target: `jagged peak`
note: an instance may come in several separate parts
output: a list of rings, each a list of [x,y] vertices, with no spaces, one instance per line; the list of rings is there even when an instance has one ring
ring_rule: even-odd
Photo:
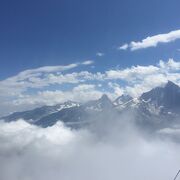
[[[112,105],[113,104],[109,97],[105,94],[104,93],[98,101],[99,102],[102,104],[107,105]]]
[[[108,96],[105,94],[103,94],[100,99],[101,100],[110,100]]]
[[[165,85],[164,83],[164,86],[158,86],[154,88],[149,91],[145,92],[141,95],[141,97],[146,94],[147,94],[158,91],[159,93],[159,91],[163,91],[168,89],[170,91],[176,89],[174,90],[179,90],[180,88],[178,85],[173,82],[169,80],[168,81]]]
[[[179,107],[180,103],[180,87],[178,85],[171,81],[169,81],[163,86],[157,87],[149,91],[142,94],[140,98],[142,100],[144,100],[154,104],[156,104],[156,106],[162,106],[168,108],[174,108]]]
[[[165,85],[165,88],[180,88],[178,85],[173,82],[169,80],[168,81]]]

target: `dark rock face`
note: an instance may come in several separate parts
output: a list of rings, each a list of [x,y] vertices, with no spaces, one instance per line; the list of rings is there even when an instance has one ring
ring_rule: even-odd
[[[157,106],[163,106],[164,108],[171,109],[175,109],[180,107],[180,87],[173,83],[174,82],[169,81],[168,82],[165,86],[166,87],[159,87],[155,88],[148,92],[142,94],[141,99],[148,101],[156,105]]]

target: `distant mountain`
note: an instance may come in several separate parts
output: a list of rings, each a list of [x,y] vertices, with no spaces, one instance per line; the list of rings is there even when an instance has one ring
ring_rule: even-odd
[[[145,93],[143,93],[139,99],[138,108],[137,106],[138,117],[141,122],[141,124],[148,126],[150,125],[154,128],[162,128],[171,127],[175,126],[180,125],[180,87],[169,80],[168,83],[163,87],[157,87]]]
[[[34,123],[41,119],[42,118],[54,113],[58,112],[64,109],[75,107],[81,106],[80,105],[80,104],[76,102],[71,101],[67,101],[67,102],[60,104],[58,104],[54,106],[43,106],[39,108],[36,108],[32,110],[20,112],[16,112],[11,114],[11,115],[4,117],[0,118],[3,119],[8,122],[10,121],[14,121],[18,119],[23,119],[27,121],[27,122]]]
[[[28,111],[21,112],[17,112],[3,118],[6,122],[13,121],[20,119],[23,119],[30,123],[40,126],[46,127],[51,126],[60,120],[64,122],[67,125],[75,128],[92,124],[98,122],[99,126],[103,126],[102,122],[103,123],[109,124],[109,121],[122,120],[122,115],[127,118],[127,117],[131,117],[139,126],[143,127],[147,127],[151,129],[159,129],[163,128],[176,126],[180,126],[180,87],[169,80],[168,83],[163,87],[157,87],[147,92],[143,93],[140,97],[135,99],[127,95],[123,95],[119,97],[113,102],[109,99],[107,95],[103,95],[100,99],[87,102],[87,103],[82,104],[75,102],[70,101],[54,106],[45,106]]]
[[[100,99],[91,101],[88,102],[83,105],[86,109],[86,110],[93,111],[100,111],[100,112],[106,109],[106,110],[111,109],[114,107],[113,103],[111,101],[108,97],[108,96],[104,94]]]
[[[59,120],[63,121],[66,125],[73,127],[78,127],[83,126],[92,122],[92,120],[96,119],[99,115],[103,113],[103,114],[113,110],[114,105],[113,105],[111,101],[108,97],[107,95],[103,95],[100,99],[87,102],[87,103],[77,106],[75,106],[71,108],[65,108],[57,112],[50,114],[47,116],[43,117],[40,119],[34,124],[39,125],[46,127],[54,124]]]
[[[142,94],[141,98],[140,99],[155,105],[155,106],[160,107],[160,106],[169,110],[172,110],[179,109],[180,105],[180,87],[172,82],[171,81],[167,81],[169,82],[163,87],[157,87],[148,92]]]

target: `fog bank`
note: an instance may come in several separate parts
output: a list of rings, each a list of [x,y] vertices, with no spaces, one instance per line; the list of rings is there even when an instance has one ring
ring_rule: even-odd
[[[5,180],[59,180],[133,180],[150,180],[154,179],[163,180],[171,180],[173,178],[180,167],[180,155],[179,157],[180,148],[179,144],[169,140],[153,139],[148,140],[132,126],[128,126],[121,128],[112,129],[112,134],[110,133],[104,134],[104,138],[95,133],[92,133],[89,129],[73,130],[64,126],[63,123],[59,122],[52,127],[44,128],[34,126],[27,123],[22,120],[18,120],[20,121],[8,123],[0,122],[0,179]]]

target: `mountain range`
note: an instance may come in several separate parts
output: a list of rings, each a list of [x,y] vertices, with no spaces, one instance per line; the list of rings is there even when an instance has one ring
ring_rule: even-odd
[[[105,123],[111,121],[117,121],[125,118],[121,117],[131,117],[136,124],[141,127],[147,127],[150,129],[175,128],[180,126],[180,87],[174,83],[170,81],[162,87],[157,87],[149,91],[144,93],[138,98],[133,98],[128,95],[123,95],[119,97],[114,101],[110,100],[107,95],[103,95],[100,99],[87,102],[82,104],[77,102],[68,101],[64,103],[53,106],[45,106],[31,110],[22,112],[16,112],[9,115],[0,119],[2,119],[7,122],[15,121],[19,119],[23,119],[29,123],[34,124],[38,126],[46,127],[54,125],[58,121],[63,121],[65,125],[69,126],[73,128],[77,128],[91,125],[98,122]]]

